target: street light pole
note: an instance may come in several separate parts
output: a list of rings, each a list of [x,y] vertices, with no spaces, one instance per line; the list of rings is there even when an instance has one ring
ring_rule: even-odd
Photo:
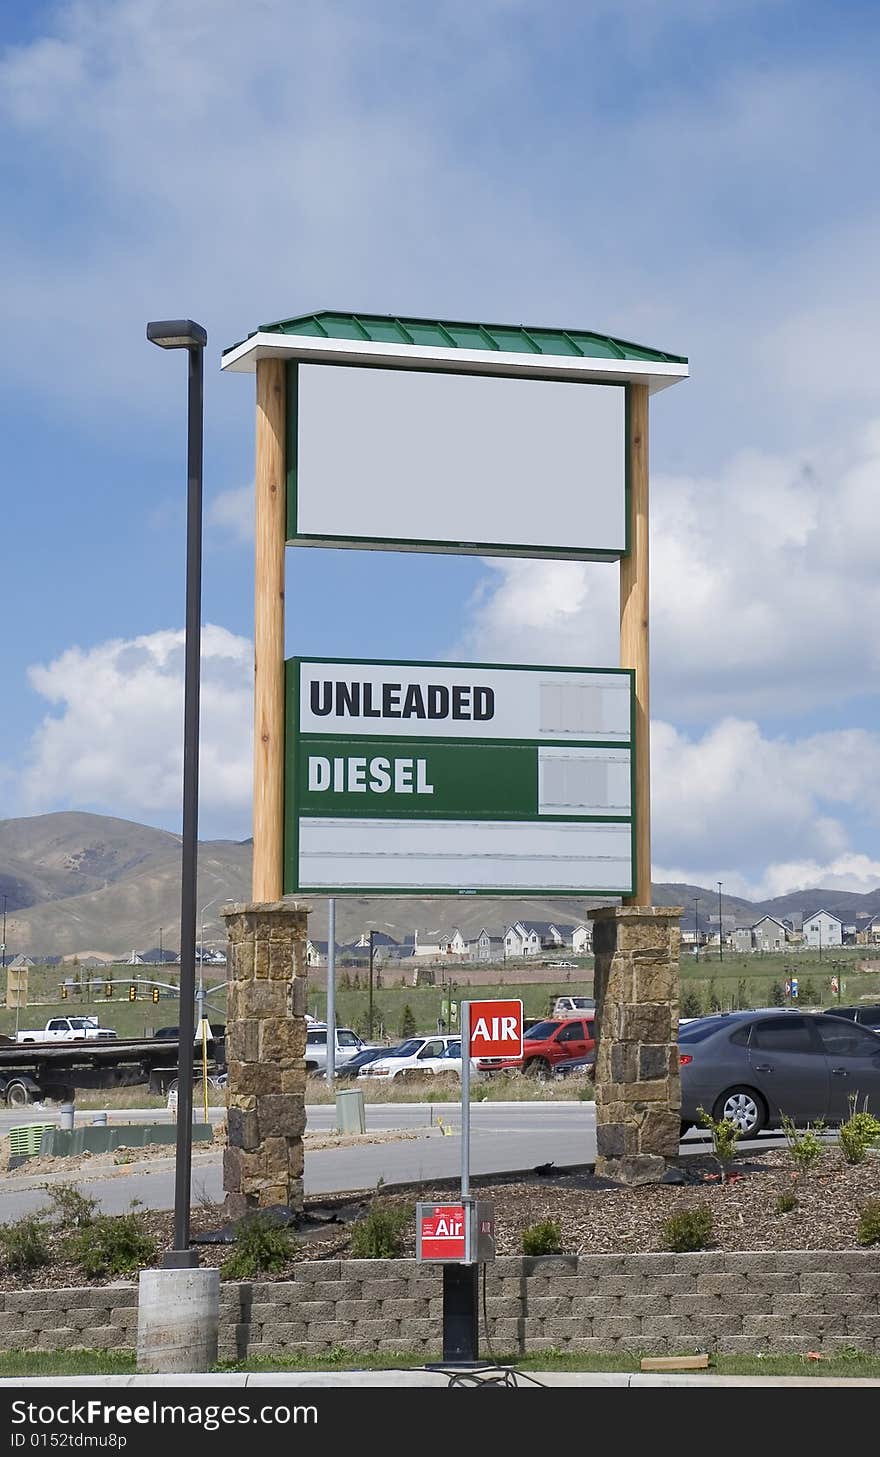
[[[719,879],[717,883],[718,887],[719,928],[719,960],[723,963],[723,936],[722,913],[722,883]]]
[[[374,932],[371,928],[370,932],[369,955],[369,987],[368,1010],[368,1035],[371,1042],[373,1039],[373,982],[374,960]]]
[[[6,961],[6,932],[7,904],[8,896],[4,892],[3,899],[3,917],[2,940],[2,967],[5,973]]]
[[[694,935],[695,953],[698,957],[699,951],[698,911],[701,897],[694,897],[695,910],[694,917]]]
[[[165,1268],[195,1268],[198,1264],[198,1254],[190,1249],[190,1226],[194,1043],[195,953],[196,920],[200,679],[204,352],[208,337],[203,327],[190,320],[152,322],[147,325],[147,339],[165,349],[186,349],[188,361],[186,594],[181,897],[180,989],[178,1056],[178,1091],[173,1248],[164,1255]]]

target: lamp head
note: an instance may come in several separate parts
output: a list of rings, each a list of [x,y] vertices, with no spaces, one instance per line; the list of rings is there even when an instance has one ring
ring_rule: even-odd
[[[207,343],[207,333],[203,327],[191,320],[166,320],[147,323],[146,331],[147,339],[165,349],[175,349],[184,348],[189,349],[204,348]]]

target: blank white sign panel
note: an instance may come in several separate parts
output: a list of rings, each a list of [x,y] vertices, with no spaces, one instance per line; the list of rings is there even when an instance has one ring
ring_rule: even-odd
[[[625,390],[623,386],[322,365],[299,365],[296,403],[297,435],[293,540],[305,543],[527,555],[542,551],[557,557],[619,556],[625,549]]]
[[[582,893],[585,886],[618,894],[631,894],[631,830],[629,824],[605,823],[578,824],[501,822],[338,820],[304,818],[300,822],[300,871],[302,887],[318,890],[327,887],[366,889],[392,887],[408,890],[546,889]]]

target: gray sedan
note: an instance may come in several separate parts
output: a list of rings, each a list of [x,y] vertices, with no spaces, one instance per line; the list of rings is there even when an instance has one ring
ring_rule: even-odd
[[[880,1108],[880,1036],[854,1023],[831,1015],[777,1011],[734,1013],[701,1018],[679,1028],[682,1095],[682,1132],[699,1121],[700,1106],[718,1119],[726,1117],[735,1122],[746,1136],[754,1136],[765,1128],[779,1126],[784,1113],[798,1123],[822,1120],[837,1124],[849,1116],[853,1096],[876,1114]]]

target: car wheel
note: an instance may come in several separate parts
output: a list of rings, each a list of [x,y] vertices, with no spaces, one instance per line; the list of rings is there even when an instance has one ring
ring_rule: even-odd
[[[767,1107],[760,1095],[751,1088],[738,1086],[728,1090],[717,1099],[713,1109],[713,1116],[717,1121],[728,1119],[740,1129],[741,1136],[753,1137],[760,1133],[766,1125],[768,1118]]]
[[[31,1101],[31,1095],[30,1091],[24,1083],[16,1080],[12,1082],[7,1086],[6,1093],[6,1101],[8,1106],[15,1107],[23,1107],[29,1105]]]
[[[547,1059],[537,1057],[529,1060],[526,1064],[524,1070],[527,1075],[541,1081],[546,1080],[551,1074],[551,1066]]]

